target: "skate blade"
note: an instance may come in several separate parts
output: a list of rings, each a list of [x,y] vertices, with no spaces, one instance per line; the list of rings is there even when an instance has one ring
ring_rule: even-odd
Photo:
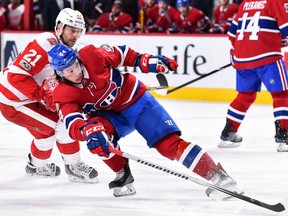
[[[238,142],[236,142],[226,141],[222,141],[218,144],[218,148],[235,148],[240,146],[241,144],[241,142],[236,143]]]
[[[117,187],[113,188],[113,195],[116,197],[131,196],[136,194],[136,190],[131,182],[130,184],[128,184],[122,187]]]
[[[277,152],[288,152],[288,147],[287,143],[279,143],[278,147],[277,148]]]
[[[84,179],[74,176],[69,175],[68,179],[70,180],[68,181],[79,183],[95,184],[99,183],[99,182],[98,178],[88,179]]]

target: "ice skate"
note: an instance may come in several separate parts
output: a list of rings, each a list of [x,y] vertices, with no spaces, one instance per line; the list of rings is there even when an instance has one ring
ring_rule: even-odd
[[[214,174],[214,175],[211,179],[211,180],[215,186],[218,186],[225,189],[236,193],[243,194],[244,194],[244,192],[238,189],[236,181],[230,177],[222,167],[221,164],[218,163],[217,167],[218,167]],[[212,199],[213,200],[226,200],[234,197],[232,196],[219,191],[215,190],[211,188],[208,188],[206,191],[206,195]]]
[[[69,179],[69,180],[73,182],[88,183],[98,183],[99,181],[97,177],[98,175],[98,173],[95,168],[91,167],[83,162],[80,162],[76,164],[65,164],[65,171],[67,175],[68,173]]]
[[[55,165],[54,163],[47,163],[46,166],[41,167],[37,167],[32,164],[32,158],[30,153],[28,156],[28,162],[25,168],[26,173],[33,176],[48,177],[55,177],[60,175],[60,167]]]
[[[280,122],[278,121],[275,122],[276,132],[275,137],[275,141],[278,145],[277,150],[279,152],[288,152],[288,132],[287,130],[280,127]]]
[[[109,189],[113,189],[113,195],[116,197],[128,196],[136,194],[136,191],[133,185],[134,179],[130,170],[128,162],[127,162],[124,167],[123,169],[116,173],[116,178],[112,181],[109,184]]]
[[[229,121],[227,121],[225,126],[222,132],[220,137],[221,141],[218,145],[219,148],[232,148],[240,146],[242,141],[242,137],[240,136],[236,133],[231,130],[231,122]]]

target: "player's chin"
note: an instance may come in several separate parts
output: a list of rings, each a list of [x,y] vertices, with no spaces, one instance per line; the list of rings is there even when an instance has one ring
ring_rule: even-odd
[[[70,40],[68,43],[70,47],[72,47],[76,44],[76,40]]]
[[[82,77],[76,78],[74,82],[77,83],[81,83],[82,82],[82,78],[84,77],[80,76]]]

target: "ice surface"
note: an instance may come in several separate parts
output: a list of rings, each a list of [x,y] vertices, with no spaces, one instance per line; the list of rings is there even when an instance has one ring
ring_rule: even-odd
[[[38,178],[26,176],[24,169],[25,168],[31,140],[30,134],[24,129],[8,122],[0,114],[0,162],[1,166],[0,183],[0,216],[29,216],[33,215],[44,216],[128,216],[256,216],[287,215],[287,212],[276,213],[241,200],[235,199],[228,201],[211,201],[205,194],[205,188],[192,182],[175,177],[133,161],[130,162],[131,169],[136,180],[134,185],[137,190],[137,194],[131,197],[117,198],[113,197],[112,192],[108,188],[108,183],[116,177],[97,156],[90,154],[83,142],[81,151],[83,161],[93,166],[98,170],[100,183],[96,184],[83,184],[69,182],[67,176],[64,172],[64,166],[57,149],[54,149],[51,160],[60,166],[62,172],[60,176],[55,178]],[[275,204],[287,198],[288,186],[288,153],[277,153],[274,141],[274,123],[272,106],[260,105],[253,105],[248,112],[239,132],[244,138],[243,144],[239,147],[234,149],[221,149],[217,148],[220,133],[224,126],[228,103],[193,102],[160,100],[180,127],[183,133],[182,137],[187,140],[198,144],[212,155],[215,161],[220,161],[228,173],[237,180],[239,186],[244,190],[246,195],[269,204]],[[195,177],[200,178],[187,170],[178,163],[167,159],[161,156],[154,150],[147,147],[144,140],[136,132],[120,141],[123,151],[161,165]]]

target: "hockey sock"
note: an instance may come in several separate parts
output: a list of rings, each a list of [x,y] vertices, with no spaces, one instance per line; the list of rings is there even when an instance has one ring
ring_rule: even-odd
[[[40,167],[46,165],[47,159],[49,159],[52,153],[53,142],[52,141],[52,145],[47,144],[50,143],[48,139],[51,139],[49,138],[45,139],[34,139],[31,144],[31,152],[33,161],[33,165]]]
[[[195,173],[208,180],[210,180],[214,173],[216,169],[216,165],[215,163],[208,153],[201,148],[201,147],[196,144],[189,143],[184,141],[181,141],[178,147],[177,152],[175,156],[175,159],[181,163],[187,168]]]
[[[247,111],[256,98],[256,92],[239,92],[236,98],[231,103],[229,107],[227,112],[226,119],[230,121],[231,123],[231,129],[233,132],[237,132],[239,127],[243,120],[245,116]]]
[[[114,172],[118,172],[119,171],[123,168],[124,168],[125,164],[127,163],[128,159],[121,157],[117,155],[115,155],[110,158],[105,160],[103,160]]]
[[[68,143],[61,143],[58,141],[56,141],[57,146],[61,154],[65,164],[75,164],[81,161],[80,154],[80,146],[79,141],[75,141]]]
[[[216,168],[216,164],[208,154],[199,146],[195,144],[189,143],[183,140],[176,134],[172,134],[167,136],[155,144],[154,147],[160,153],[164,156],[172,160],[176,160],[183,164],[187,168],[193,172],[208,180],[211,178],[214,173]]]
[[[288,96],[288,91],[283,91],[281,92],[275,92],[271,93],[273,100],[273,108],[274,108],[273,112],[275,120],[276,122],[277,120],[280,122],[281,128],[288,130],[288,102],[287,98]]]

